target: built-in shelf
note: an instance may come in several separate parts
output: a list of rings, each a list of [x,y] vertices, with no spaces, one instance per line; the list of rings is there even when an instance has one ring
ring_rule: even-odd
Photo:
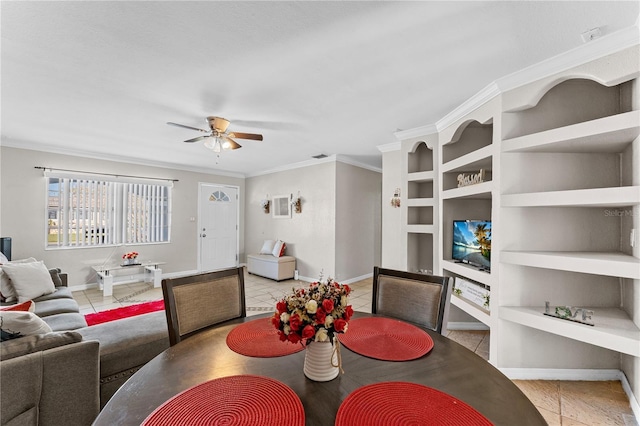
[[[409,207],[432,207],[436,204],[433,198],[410,198],[406,200],[406,205]]]
[[[442,172],[459,172],[473,170],[481,168],[491,170],[492,166],[492,160],[493,146],[489,145],[445,163],[442,167]]]
[[[624,113],[554,129],[510,139],[504,140],[502,146],[502,152],[562,152],[566,153],[605,152],[615,153],[620,152],[640,134],[640,111],[632,111]]]
[[[418,172],[408,173],[407,178],[408,181],[415,182],[424,182],[433,181],[435,175],[434,171],[425,171],[421,172]]]
[[[640,279],[640,259],[622,253],[612,252],[564,252],[542,251],[502,251],[500,261],[504,263],[557,270],[636,279]]]
[[[420,233],[425,234],[423,233],[431,234],[435,233],[435,229],[434,225],[416,224],[409,224],[411,225],[407,225],[407,232],[412,233]]]
[[[490,326],[490,313],[477,305],[464,299],[464,298],[452,294],[451,299],[451,304],[452,304],[473,317],[474,318],[488,326]]]
[[[528,193],[512,194],[506,194],[502,196],[501,201],[502,207],[541,207],[545,206],[568,207],[621,207],[640,204],[640,186],[628,186],[626,187],[602,188],[572,190]]]
[[[493,183],[490,181],[458,188],[446,190],[442,192],[442,198],[445,199],[463,198],[478,199],[491,199],[491,191],[493,188]]]
[[[591,326],[544,315],[544,307],[521,307],[501,306],[499,310],[499,318],[510,321],[529,327],[608,349],[634,356],[640,358],[640,330],[622,309],[595,307],[583,307],[594,311],[593,320],[595,325]]]
[[[458,263],[454,261],[448,260],[443,260],[442,265],[443,269],[447,270],[463,277],[465,277],[488,286],[491,286],[492,282],[491,277],[491,273],[489,272],[480,271],[479,268],[463,263]]]

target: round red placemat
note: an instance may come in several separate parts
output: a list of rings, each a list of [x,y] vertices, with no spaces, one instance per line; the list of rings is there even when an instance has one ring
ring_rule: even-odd
[[[340,426],[364,425],[371,426],[428,425],[449,426],[467,426],[472,425],[477,426],[492,425],[491,422],[469,405],[441,391],[417,384],[406,382],[384,382],[362,387],[350,394],[343,402],[338,410],[335,425]]]
[[[364,356],[387,361],[405,361],[419,358],[429,352],[434,346],[432,338],[424,330],[405,322],[393,319],[380,317],[373,317],[369,318],[359,318],[350,321],[347,332],[339,336],[339,341],[350,350]]]
[[[301,401],[291,388],[276,380],[267,377],[247,375],[237,375],[212,380],[195,386],[175,396],[164,403],[148,416],[141,425],[145,426],[195,425],[252,425],[275,424],[285,426],[304,426],[305,416]]]
[[[263,319],[253,320],[236,326],[227,336],[226,342],[228,347],[235,352],[248,356],[257,357],[277,357],[292,354],[305,349],[301,344],[295,344],[288,342],[283,342],[279,340],[278,331],[271,323],[271,318]]]

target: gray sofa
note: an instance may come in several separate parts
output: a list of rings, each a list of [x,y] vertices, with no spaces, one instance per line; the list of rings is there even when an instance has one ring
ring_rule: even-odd
[[[63,344],[53,349],[42,350],[33,346],[33,352],[8,358],[7,354],[12,352],[15,342],[33,338],[38,336],[27,336],[0,343],[0,395],[2,408],[1,425],[8,424],[15,412],[5,414],[4,409],[7,402],[12,400],[14,391],[12,387],[14,371],[25,370],[36,376],[42,367],[34,366],[33,359],[36,353],[47,359],[51,351],[58,353],[68,353],[68,357],[74,357],[81,353],[83,357],[89,357],[93,347],[85,343],[97,342],[99,350],[98,365],[99,408],[103,407],[115,392],[132,374],[157,355],[169,347],[168,330],[164,311],[160,311],[100,324],[88,326],[68,288],[66,274],[59,274],[60,280],[53,279],[56,286],[55,292],[35,299],[35,312],[54,332],[46,334],[67,336],[71,329],[77,341],[69,342],[63,340]],[[54,369],[45,369],[41,371],[42,383],[49,383],[50,377],[63,375],[70,378],[56,385],[54,392],[64,394],[75,395],[75,390],[70,388],[76,385],[74,378],[87,380],[88,367],[66,362],[61,364]],[[77,424],[72,422],[50,423],[41,415],[36,423],[19,421],[15,424]],[[62,411],[66,404],[51,404],[52,410],[59,406]],[[80,410],[80,418],[85,414]],[[42,387],[43,392],[48,388]]]

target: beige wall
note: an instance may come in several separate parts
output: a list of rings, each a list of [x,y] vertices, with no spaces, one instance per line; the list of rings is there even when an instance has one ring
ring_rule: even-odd
[[[240,253],[244,252],[244,208],[242,197],[245,191],[243,178],[238,178],[145,166],[5,147],[1,147],[0,174],[1,178],[0,195],[0,228],[2,236],[11,236],[13,240],[13,258],[35,257],[43,260],[48,267],[59,267],[69,274],[69,286],[75,286],[95,283],[95,276],[89,265],[110,261],[118,262],[122,254],[131,250],[140,251],[142,259],[164,261],[163,274],[182,273],[197,270],[197,234],[196,223],[189,220],[198,216],[197,201],[198,182],[202,182],[238,186],[241,197],[239,212],[240,233],[239,237]],[[42,170],[35,169],[34,166],[142,176],[178,179],[173,188],[171,243],[166,244],[45,250],[44,232],[45,226],[45,206],[46,188]]]
[[[336,212],[336,272],[335,277],[339,282],[373,274],[373,265],[380,265],[381,225],[381,190],[382,178],[381,173],[343,163],[338,161],[337,165]]]
[[[296,256],[300,278],[306,280],[317,280],[321,271],[326,279],[329,275],[339,281],[351,280],[372,273],[374,263],[380,259],[380,196],[381,174],[334,160],[327,160],[319,164],[247,178],[246,217],[246,245],[248,254],[258,252],[265,239],[281,239],[287,243],[287,254]],[[271,214],[264,214],[259,201],[267,196],[292,194],[296,196],[299,190],[302,200],[302,214],[293,213],[291,219],[274,219]]]
[[[322,269],[325,275],[333,275],[335,270],[335,162],[326,162],[320,164],[247,178],[247,195],[245,201],[246,215],[246,240],[247,254],[257,253],[266,239],[282,239],[287,245],[286,255],[296,256],[300,277],[316,279]],[[302,200],[302,212],[298,214],[294,212],[290,219],[277,219],[272,217],[272,211],[266,215],[260,207],[260,201],[267,196],[297,194],[299,190]]]
[[[402,153],[400,149],[397,150],[384,152],[382,156],[383,172],[381,205],[383,218],[382,227],[382,241],[381,266],[387,268],[401,270],[405,270],[407,262],[406,255],[406,247],[403,246],[404,239],[402,233],[402,209],[392,207],[390,201],[396,188],[402,188]],[[401,194],[404,198],[406,201],[406,194]]]

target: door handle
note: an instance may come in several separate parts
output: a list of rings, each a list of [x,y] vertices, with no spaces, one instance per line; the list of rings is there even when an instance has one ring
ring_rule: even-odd
[[[203,238],[206,237],[206,234],[202,233],[200,236]]]

